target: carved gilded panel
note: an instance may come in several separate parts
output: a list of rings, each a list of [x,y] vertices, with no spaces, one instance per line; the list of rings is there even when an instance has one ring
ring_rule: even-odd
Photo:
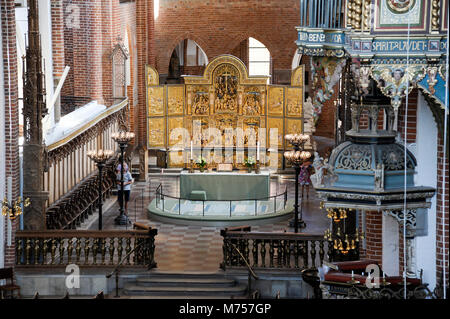
[[[213,78],[214,82],[214,113],[227,113],[231,112],[236,113],[238,110],[238,94],[239,76],[239,72],[237,68],[231,64],[225,63],[220,65],[214,70],[214,74]]]
[[[244,145],[247,146],[251,146],[255,147],[257,142],[259,139],[259,128],[262,127],[260,118],[258,117],[247,117],[242,120],[243,124],[244,136]]]
[[[168,155],[169,167],[184,167],[184,163],[188,162],[188,160],[184,158],[184,156],[185,158],[187,153],[183,154],[183,151],[179,150],[175,150],[177,151],[170,151]]]
[[[284,89],[283,87],[275,86],[269,86],[268,93],[268,115],[283,116]]]
[[[159,86],[157,87],[149,87],[148,90],[148,115],[151,116],[163,116],[164,114],[164,88],[163,86]]]
[[[168,110],[168,115],[183,115],[184,101],[184,86],[168,86],[167,89],[168,94],[167,98]]]
[[[215,127],[220,131],[222,144],[227,147],[234,146],[236,143],[236,138],[234,133],[236,128],[238,127],[238,119],[237,115],[231,114],[218,114],[214,116]]]
[[[287,89],[286,87],[286,112],[288,117],[302,117],[303,95],[303,88],[288,87]]]
[[[293,72],[292,70],[291,81],[291,86],[294,86],[303,87],[304,71],[303,66],[298,66]]]
[[[272,147],[277,146],[280,148],[284,147],[283,146],[284,138],[284,131],[283,118],[270,118],[269,116],[268,121],[268,139],[269,147]],[[278,146],[277,144],[278,141]]]
[[[168,120],[168,136],[169,146],[179,145],[181,147],[186,139],[183,120],[183,117],[169,117]]]
[[[150,86],[159,85],[159,75],[157,71],[152,67],[147,65],[147,76],[146,80],[147,82],[147,86]]]
[[[211,123],[210,118],[208,117],[202,116],[204,117],[192,117],[192,139],[194,146],[196,146],[200,145],[203,147],[207,146],[209,142],[208,135],[209,135],[208,131],[210,127]]]
[[[197,86],[189,86],[187,89],[188,114],[197,115],[210,115],[210,101],[209,86],[203,85],[199,85]]]
[[[164,147],[165,145],[165,138],[166,134],[165,125],[165,118],[149,118],[148,123],[148,141],[149,147]]]
[[[252,115],[250,116],[259,115],[265,115],[265,88],[256,86],[246,86],[243,93],[242,110],[242,115]]]
[[[301,119],[286,119],[286,134],[298,134],[303,133],[303,123]]]

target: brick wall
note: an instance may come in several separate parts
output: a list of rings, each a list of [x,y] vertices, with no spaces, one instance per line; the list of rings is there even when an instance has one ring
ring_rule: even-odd
[[[441,135],[438,138],[438,150],[437,159],[438,157],[437,166],[438,178],[436,196],[437,209],[436,216],[436,238],[437,242],[436,259],[436,274],[437,282],[442,284],[441,280],[443,273],[443,263],[445,268],[447,286],[448,288],[449,272],[449,209],[449,160],[447,155],[444,164],[444,141]],[[443,241],[445,241],[445,263],[444,260],[444,250]],[[444,223],[444,234],[442,230],[442,223]],[[449,147],[448,142],[446,147]],[[445,177],[443,181],[443,176]]]
[[[365,235],[366,245],[366,249],[362,255],[366,258],[376,260],[381,266],[382,260],[382,213],[375,211],[367,211],[365,214],[366,231]]]
[[[407,140],[406,138],[407,143],[415,143],[416,139],[417,129],[416,131],[417,123],[417,113],[418,93],[417,89],[413,89],[408,97],[408,103],[407,122],[405,117],[406,105],[406,99],[404,98],[398,112],[398,131],[404,141],[405,137],[405,125],[407,125]]]
[[[63,0],[51,0],[51,12],[52,34],[52,43],[53,65],[53,73],[54,77],[60,77],[63,72],[65,67],[64,52],[64,21]]]
[[[5,174],[6,178],[12,177],[12,199],[15,200],[19,194],[19,150],[18,146],[19,130],[19,116],[18,106],[17,65],[16,33],[15,16],[15,6],[13,0],[6,0],[0,2],[2,30],[2,44],[4,67],[5,107],[5,146],[6,170]],[[13,266],[15,261],[15,254],[14,237],[15,231],[18,227],[18,219],[12,225],[12,246],[5,246],[5,267]],[[5,228],[4,233],[7,234],[7,222],[5,222]],[[6,184],[6,180],[0,182]]]
[[[160,0],[159,16],[155,22],[155,41],[156,67],[160,74],[167,74],[172,52],[179,42],[187,38],[195,41],[203,49],[209,60],[220,54],[234,54],[242,41],[252,37],[262,42],[269,50],[272,58],[274,71],[281,70],[291,70],[291,64],[296,48],[295,41],[297,37],[296,27],[299,22],[299,1],[295,0],[276,1],[272,0],[261,1],[253,0],[213,0],[209,1],[191,0]]]

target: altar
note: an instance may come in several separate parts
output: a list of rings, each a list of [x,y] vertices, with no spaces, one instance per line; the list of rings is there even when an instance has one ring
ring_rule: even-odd
[[[270,195],[270,172],[261,170],[260,174],[252,173],[228,172],[200,172],[190,173],[187,171],[182,171],[180,177],[180,197],[186,199],[199,199],[194,197],[194,194],[205,193],[207,201],[218,200],[236,200],[259,199],[267,199]]]

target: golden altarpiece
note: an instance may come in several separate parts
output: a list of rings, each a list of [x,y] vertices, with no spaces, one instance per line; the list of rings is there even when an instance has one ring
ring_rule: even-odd
[[[194,161],[200,154],[209,162],[208,167],[216,167],[217,163],[232,163],[234,168],[243,168],[245,158],[251,156],[256,159],[256,149],[259,145],[261,166],[283,167],[283,153],[289,146],[285,144],[284,135],[291,133],[302,133],[304,129],[303,103],[304,91],[303,85],[304,71],[302,65],[293,71],[291,79],[291,86],[269,85],[267,76],[249,76],[245,65],[239,58],[229,55],[222,55],[212,60],[206,67],[203,76],[184,76],[184,84],[159,85],[159,76],[156,70],[150,66],[146,66],[148,148],[167,151],[167,167],[188,167],[192,148]]]

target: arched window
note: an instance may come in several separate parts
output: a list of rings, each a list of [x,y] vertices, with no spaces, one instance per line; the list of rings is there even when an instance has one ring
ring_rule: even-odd
[[[169,66],[168,75],[167,79],[168,83],[182,83],[182,75],[202,75],[205,67],[208,63],[208,59],[205,53],[201,47],[194,41],[190,39],[184,39],[175,47],[172,53]]]
[[[264,44],[259,41],[255,39],[250,37],[249,40],[249,55],[248,53],[249,61],[249,76],[256,75],[263,75],[270,76],[271,72],[271,59],[269,50],[265,46]]]

